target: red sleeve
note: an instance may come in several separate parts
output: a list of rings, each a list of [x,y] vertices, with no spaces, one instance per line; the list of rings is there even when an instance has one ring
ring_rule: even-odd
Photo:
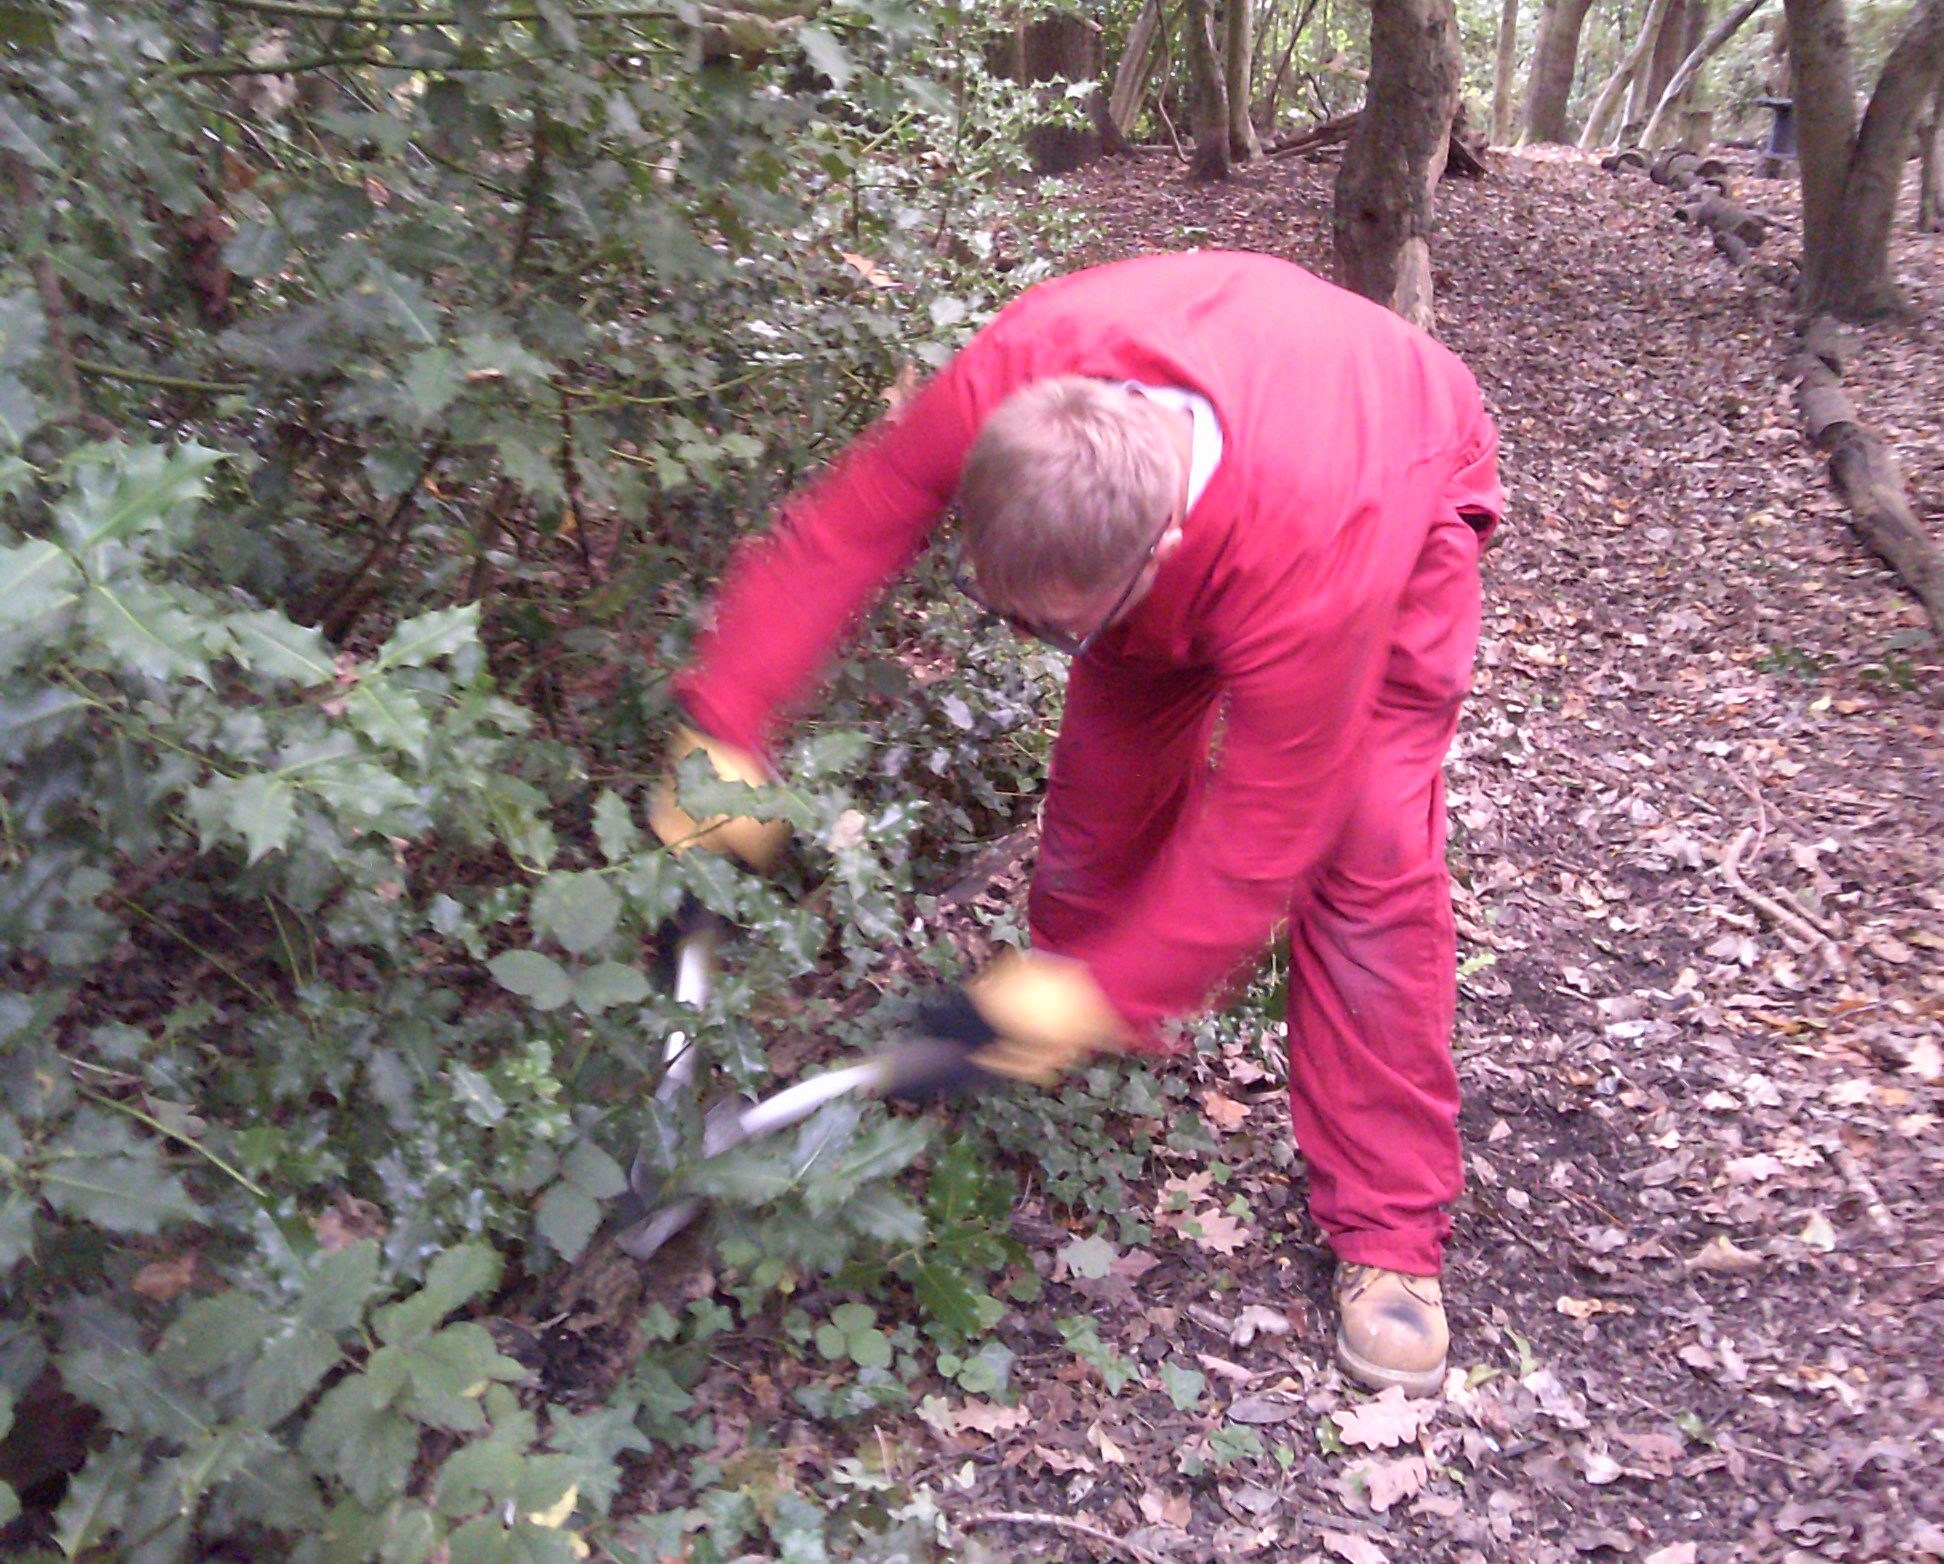
[[[1290,908],[1295,891],[1323,858],[1347,812],[1351,762],[1387,656],[1396,602],[1395,586],[1369,581],[1311,594],[1295,615],[1283,615],[1251,645],[1245,640],[1222,670],[1228,704],[1218,764],[1194,813],[1183,819],[1128,897],[1126,914],[1112,926],[1095,930],[1060,952],[1085,962],[1107,998],[1138,1033],[1149,1035],[1164,1018],[1191,1013],[1261,953]]]
[[[718,597],[713,626],[700,637],[693,660],[675,681],[676,696],[692,722],[712,738],[765,755],[780,715],[806,697],[832,651],[877,594],[910,564],[956,490],[964,458],[984,415],[975,389],[979,355],[971,348],[935,377],[900,414],[882,421],[853,444],[814,485],[786,502],[769,534],[740,548]]]

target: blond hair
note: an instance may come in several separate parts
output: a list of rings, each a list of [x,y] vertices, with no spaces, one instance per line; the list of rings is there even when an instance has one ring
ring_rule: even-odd
[[[1085,592],[1124,580],[1164,524],[1177,498],[1178,466],[1151,407],[1118,383],[1067,375],[1038,382],[1010,396],[987,418],[967,457],[956,502],[964,531],[964,554],[982,596],[1008,606],[1034,603],[1043,584]]]

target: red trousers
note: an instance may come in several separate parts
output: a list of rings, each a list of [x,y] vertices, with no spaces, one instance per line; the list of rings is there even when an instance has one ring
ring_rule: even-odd
[[[1385,672],[1360,739],[1361,768],[1306,804],[1339,823],[1331,850],[1294,894],[1289,913],[1289,1061],[1293,1128],[1308,1168],[1311,1211],[1340,1261],[1435,1276],[1462,1175],[1457,1129],[1458,1085],[1450,1047],[1455,1005],[1456,947],[1448,878],[1442,767],[1471,678],[1480,625],[1479,535],[1448,507],[1433,524],[1402,601]],[[1069,678],[1064,724],[1054,751],[1030,916],[1035,947],[1056,953],[1086,930],[1112,920],[1153,855],[1202,792],[1219,714],[1220,687],[1207,672],[1138,669],[1097,658],[1077,661]]]

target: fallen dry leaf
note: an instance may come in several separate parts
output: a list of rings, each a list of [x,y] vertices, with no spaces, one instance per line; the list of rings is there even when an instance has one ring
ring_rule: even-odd
[[[1361,1474],[1364,1495],[1372,1509],[1381,1513],[1387,1511],[1395,1504],[1416,1494],[1429,1478],[1429,1463],[1422,1455],[1394,1459],[1366,1461],[1353,1468],[1351,1475]]]
[[[1204,1115],[1211,1123],[1224,1130],[1234,1130],[1247,1118],[1251,1110],[1247,1105],[1234,1100],[1213,1089],[1201,1092],[1200,1101]]]
[[[1697,1564],[1697,1545],[1691,1542],[1681,1542],[1669,1545],[1645,1556],[1641,1564]]]
[[[1766,1262],[1762,1255],[1739,1248],[1728,1238],[1717,1234],[1699,1251],[1686,1262],[1689,1270],[1730,1274],[1748,1274],[1762,1269]]]
[[[1436,1400],[1411,1400],[1399,1387],[1390,1387],[1365,1404],[1335,1410],[1330,1414],[1345,1444],[1370,1449],[1392,1448],[1416,1440],[1422,1429],[1432,1421],[1439,1408]]]
[[[1370,1539],[1358,1534],[1325,1531],[1320,1540],[1329,1552],[1351,1564],[1389,1564],[1388,1555]]]
[[[159,1302],[173,1300],[194,1285],[198,1258],[192,1250],[181,1254],[146,1264],[136,1274],[129,1285],[140,1295]]]
[[[1126,1452],[1105,1431],[1097,1420],[1087,1428],[1087,1440],[1092,1443],[1106,1461],[1116,1464],[1126,1464],[1128,1460]]]
[[[1192,1515],[1191,1504],[1186,1494],[1171,1493],[1150,1489],[1140,1495],[1138,1505],[1143,1518],[1151,1525],[1171,1527],[1186,1532]]]

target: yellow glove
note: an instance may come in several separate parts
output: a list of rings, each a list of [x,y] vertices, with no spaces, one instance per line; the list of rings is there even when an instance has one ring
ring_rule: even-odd
[[[915,1029],[918,1041],[902,1055],[892,1094],[907,1100],[924,1100],[1013,1081],[1047,1088],[1098,1051],[1121,1051],[1130,1042],[1124,1025],[1081,964],[1053,956],[1007,953],[964,987],[946,986],[920,1002]]]
[[[677,729],[666,763],[667,776],[650,799],[647,811],[649,825],[663,843],[679,853],[695,845],[730,854],[757,871],[768,869],[780,854],[791,832],[784,820],[767,821],[723,815],[697,822],[677,802],[676,769],[686,756],[698,750],[706,755],[720,778],[759,787],[772,779],[755,755],[714,740],[686,725]]]

